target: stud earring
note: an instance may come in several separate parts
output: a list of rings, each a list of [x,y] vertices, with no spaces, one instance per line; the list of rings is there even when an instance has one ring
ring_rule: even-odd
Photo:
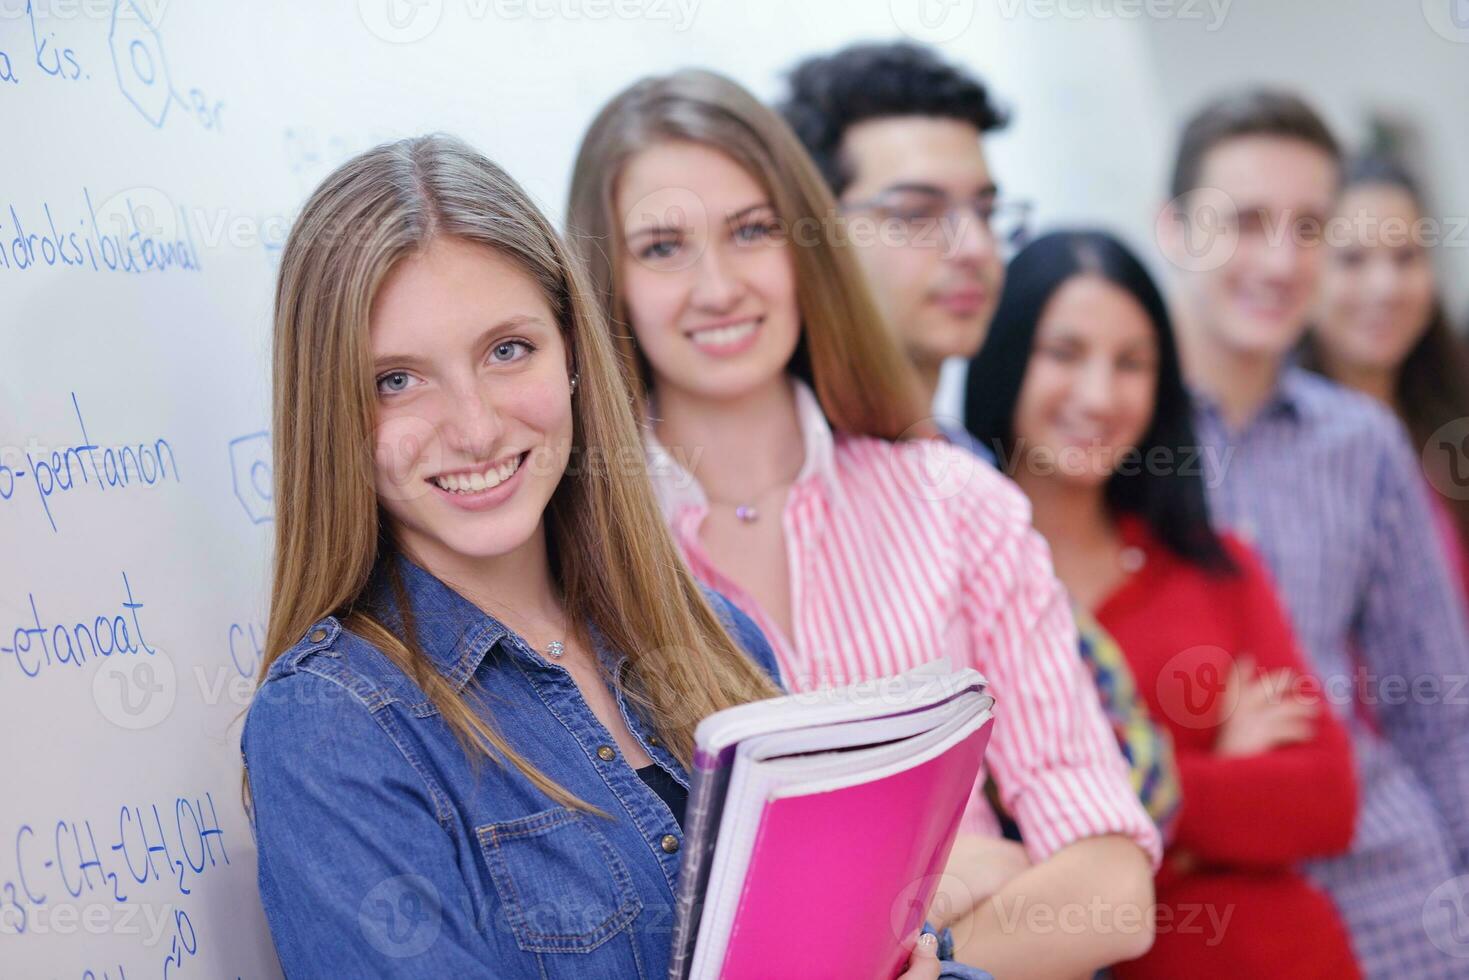
[[[574,393],[579,383],[579,374],[574,374],[570,380],[570,388],[572,393]]]

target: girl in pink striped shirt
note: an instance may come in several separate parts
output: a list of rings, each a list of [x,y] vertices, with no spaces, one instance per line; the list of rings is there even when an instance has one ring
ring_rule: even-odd
[[[932,917],[954,927],[960,961],[978,963],[1000,976],[1070,976],[1142,954],[1152,942],[1151,867],[1159,857],[1158,833],[1129,787],[1126,770],[1077,650],[1074,623],[1022,494],[992,468],[932,435],[905,359],[876,313],[842,236],[882,231],[843,224],[822,179],[782,120],[731,81],[707,72],[687,71],[640,82],[614,98],[593,123],[578,154],[571,193],[570,238],[586,262],[623,352],[625,373],[649,425],[646,439],[652,480],[677,541],[696,575],[726,594],[761,626],[776,651],[788,688],[796,692],[893,674],[941,655],[983,671],[994,687],[999,719],[988,757],[1003,803],[1021,828],[1027,853],[1018,858],[999,841],[996,816],[977,790]]]

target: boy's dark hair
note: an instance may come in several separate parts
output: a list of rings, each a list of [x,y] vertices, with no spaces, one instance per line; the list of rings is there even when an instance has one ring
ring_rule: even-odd
[[[847,128],[872,118],[903,116],[929,116],[968,122],[981,132],[1004,128],[1010,115],[994,103],[984,84],[972,75],[943,61],[932,49],[906,42],[856,44],[826,56],[809,57],[789,73],[789,95],[776,107],[798,135],[835,194],[841,194],[854,176],[839,152]]]
[[[1340,162],[1341,151],[1328,126],[1309,104],[1297,95],[1284,91],[1261,88],[1253,88],[1227,93],[1207,103],[1191,116],[1184,127],[1175,159],[1170,185],[1170,197],[1176,198],[1197,188],[1204,159],[1209,152],[1222,143],[1235,138],[1262,135],[1301,140],[1323,151],[1334,161]]]

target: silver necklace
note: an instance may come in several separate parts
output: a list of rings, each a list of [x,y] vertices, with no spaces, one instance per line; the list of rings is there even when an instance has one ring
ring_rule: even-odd
[[[759,491],[748,499],[748,503],[719,499],[708,495],[706,490],[706,498],[712,503],[721,506],[732,506],[738,521],[745,524],[755,523],[760,516],[760,510],[754,505],[755,501],[761,500],[772,492],[783,487],[793,486],[796,478],[792,477],[783,479]]]
[[[559,640],[553,640],[548,645],[544,653],[551,658],[558,659],[562,657],[565,651],[565,647],[563,642]]]
[[[742,504],[709,498],[710,503],[723,507],[733,507],[735,515],[738,521],[745,524],[753,523],[760,517],[760,511],[752,504]],[[761,499],[756,496],[756,500]]]

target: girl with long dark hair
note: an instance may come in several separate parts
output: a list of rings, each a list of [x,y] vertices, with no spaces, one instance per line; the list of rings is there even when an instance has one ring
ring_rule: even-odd
[[[1067,231],[1042,236],[1016,256],[985,344],[969,369],[965,422],[1032,499],[1036,527],[1050,541],[1058,574],[1077,605],[1092,612],[1122,647],[1152,712],[1173,735],[1183,791],[1181,814],[1157,881],[1160,932],[1150,953],[1115,968],[1118,977],[1357,976],[1349,940],[1330,901],[1298,872],[1300,861],[1345,849],[1354,829],[1355,785],[1347,735],[1321,701],[1263,565],[1243,542],[1211,529],[1188,398],[1164,301],[1140,262],[1118,240],[1097,231]],[[1231,922],[1193,929],[1178,926],[1189,908],[1232,909]]]

